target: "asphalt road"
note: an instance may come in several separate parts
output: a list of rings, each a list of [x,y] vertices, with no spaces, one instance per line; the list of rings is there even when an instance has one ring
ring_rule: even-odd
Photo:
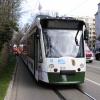
[[[86,76],[86,81],[84,85],[82,85],[85,91],[86,91],[94,97],[97,99],[95,100],[100,100],[100,61],[95,61],[95,59],[93,63],[87,63],[87,67]]]
[[[17,66],[16,70],[15,79],[13,85],[12,93],[11,94],[11,98],[10,100],[100,100],[100,67],[99,69],[100,65],[100,62],[96,61],[95,61],[92,63],[88,63],[87,65],[86,78],[85,83],[80,86],[80,90],[81,89],[86,93],[87,93],[93,97],[92,99],[91,99],[87,96],[81,92],[75,87],[71,86],[67,86],[59,87],[57,86],[52,88],[49,86],[40,85],[36,83],[32,75],[27,68],[23,62],[19,57],[17,60]]]

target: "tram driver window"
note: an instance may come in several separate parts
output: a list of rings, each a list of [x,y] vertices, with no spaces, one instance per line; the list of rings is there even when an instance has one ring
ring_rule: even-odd
[[[42,53],[40,41],[39,39],[39,44],[38,53],[38,57],[39,63],[42,63],[43,61]]]

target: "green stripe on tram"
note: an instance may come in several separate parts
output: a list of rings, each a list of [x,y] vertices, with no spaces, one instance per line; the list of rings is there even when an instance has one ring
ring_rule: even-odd
[[[49,83],[52,83],[50,84],[55,83],[64,83],[66,84],[71,83],[69,84],[73,83],[71,84],[76,83],[83,83],[84,81],[85,76],[85,72],[77,72],[76,74],[72,75],[61,75],[57,73],[48,73],[48,77]]]

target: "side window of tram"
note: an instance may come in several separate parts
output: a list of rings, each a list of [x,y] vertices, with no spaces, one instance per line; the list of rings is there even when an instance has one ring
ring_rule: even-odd
[[[40,41],[39,39],[39,43],[38,52],[38,59],[39,63],[42,63],[43,62],[42,53]]]

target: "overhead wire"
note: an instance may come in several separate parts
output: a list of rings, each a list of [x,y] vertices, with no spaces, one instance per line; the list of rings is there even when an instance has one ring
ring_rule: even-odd
[[[75,7],[68,12],[67,15],[69,15],[71,13],[75,11],[87,3],[89,0],[85,0],[83,1]]]

